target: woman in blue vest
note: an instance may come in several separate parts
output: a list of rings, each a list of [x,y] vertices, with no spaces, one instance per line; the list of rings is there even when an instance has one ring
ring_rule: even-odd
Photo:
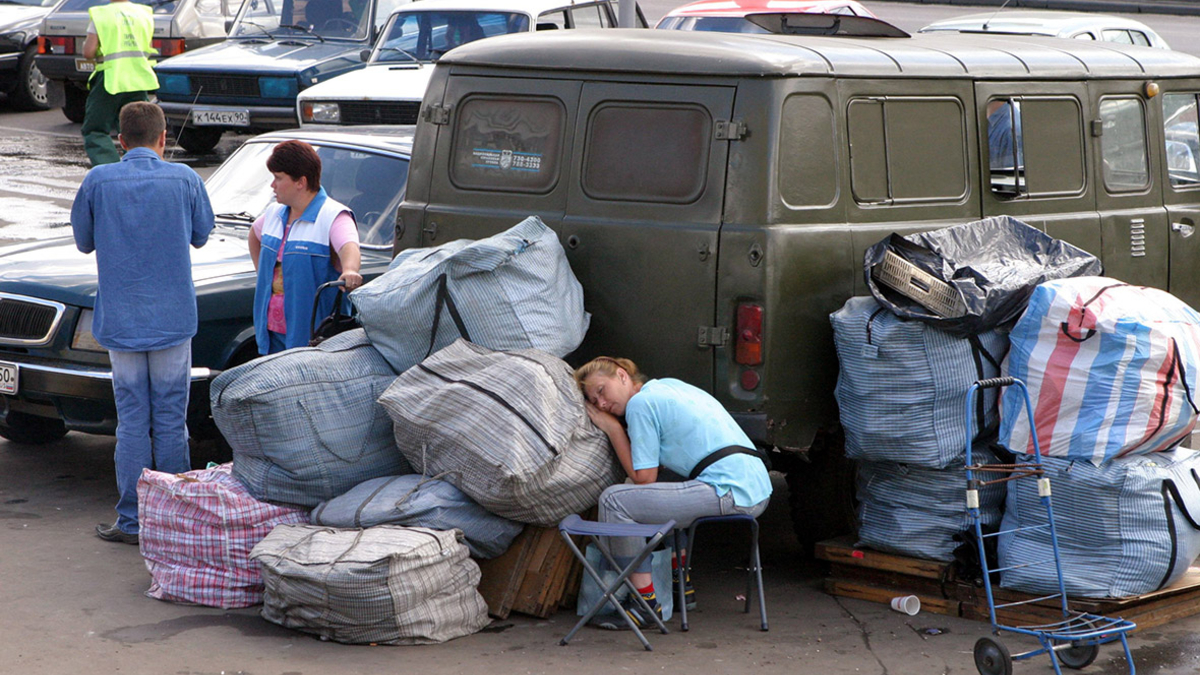
[[[259,354],[273,353],[309,344],[316,290],[321,284],[335,280],[343,281],[348,292],[364,282],[360,274],[361,256],[354,216],[349,208],[329,197],[320,185],[321,161],[313,146],[301,141],[289,140],[276,146],[267,161],[267,167],[274,177],[271,184],[277,203],[272,205],[255,221],[249,239],[249,251],[258,273],[253,313]],[[330,315],[335,295],[331,290],[324,294],[317,308],[317,317]]]
[[[759,517],[766,509],[773,489],[766,467],[749,438],[715,397],[696,387],[673,378],[646,379],[631,360],[599,356],[574,372],[586,399],[589,417],[608,436],[616,456],[632,483],[610,486],[599,497],[598,520],[613,523],[660,523],[673,518],[680,528],[689,526],[697,517],[742,514]],[[648,559],[629,577],[653,611],[662,612],[658,605]],[[616,537],[609,540],[613,555],[621,565],[629,564],[645,544],[644,540]],[[627,598],[621,606],[640,629],[654,622],[633,598]],[[603,617],[595,624],[603,628],[618,629],[628,626],[621,619]],[[675,600],[691,609],[695,598],[690,581],[685,579],[685,596]],[[687,481],[660,482],[660,466],[679,476],[692,476]],[[682,561],[673,560],[673,572],[677,574]],[[686,558],[686,550],[680,550],[678,556]]]

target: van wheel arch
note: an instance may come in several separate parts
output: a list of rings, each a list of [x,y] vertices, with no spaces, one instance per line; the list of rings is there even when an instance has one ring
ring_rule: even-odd
[[[844,451],[844,437],[840,427],[819,432],[808,451],[802,455],[794,454],[778,468],[786,473],[789,509],[794,531],[806,555],[811,557],[818,542],[856,531],[855,499],[855,468],[852,460],[846,458]]]

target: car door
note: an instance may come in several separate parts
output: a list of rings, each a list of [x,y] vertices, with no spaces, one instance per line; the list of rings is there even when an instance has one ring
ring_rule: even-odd
[[[717,254],[729,142],[720,138],[731,114],[735,88],[728,86],[670,86],[589,81],[581,91],[571,164],[575,178],[570,182],[563,235],[568,257],[585,290],[585,306],[593,315],[588,335],[578,353],[580,360],[603,354],[631,357],[653,376],[674,376],[707,390],[713,386],[713,350],[696,337],[714,324]]]
[[[1151,110],[1157,113],[1151,118],[1155,131],[1151,138],[1159,138],[1164,150],[1157,163],[1163,200],[1167,212],[1169,235],[1169,291],[1194,307],[1200,307],[1200,237],[1196,234],[1200,223],[1200,133],[1197,126],[1198,98],[1200,94],[1200,81],[1180,81],[1167,84],[1170,88],[1151,101]]]

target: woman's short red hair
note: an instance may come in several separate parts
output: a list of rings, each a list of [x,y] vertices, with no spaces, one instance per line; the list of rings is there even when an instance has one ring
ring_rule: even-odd
[[[315,194],[320,188],[320,179],[322,167],[320,158],[315,149],[308,143],[297,140],[289,140],[280,143],[275,147],[267,161],[267,169],[274,173],[284,173],[297,181],[302,177],[306,178],[308,189]]]

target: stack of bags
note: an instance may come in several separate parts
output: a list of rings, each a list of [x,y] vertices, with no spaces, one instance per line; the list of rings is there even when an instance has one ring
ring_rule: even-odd
[[[502,554],[527,523],[549,525],[594,505],[602,489],[619,481],[620,472],[604,435],[591,424],[569,366],[560,358],[578,347],[589,324],[580,289],[555,234],[535,216],[492,238],[403,253],[383,276],[350,294],[365,328],[342,333],[314,347],[289,350],[223,372],[211,390],[213,417],[234,451],[234,463],[214,477],[197,471],[177,477],[144,476],[144,485],[182,483],[195,493],[180,496],[174,510],[149,508],[142,515],[143,536],[143,554],[155,580],[154,597],[222,606],[245,606],[262,599],[267,620],[337,641],[403,644],[438,642],[474,632],[487,624],[476,559]],[[206,524],[212,535],[203,545],[189,543],[193,519],[179,517],[197,502],[226,500],[232,491],[245,516]],[[233,604],[219,595],[181,592],[188,569],[238,567],[238,575],[200,574],[209,585],[252,584]],[[211,560],[204,551],[224,543],[236,543],[237,561]]]
[[[1101,277],[1085,277],[1045,283],[1038,287],[1011,334],[1012,346],[1005,373],[1026,381],[1034,408],[1034,425],[1046,475],[1050,479],[1058,542],[1067,593],[1084,597],[1124,597],[1147,593],[1168,586],[1184,574],[1200,553],[1200,454],[1180,447],[1195,429],[1197,370],[1200,366],[1200,314],[1170,294]],[[1003,396],[1000,442],[1016,453],[1034,453],[1033,436],[1020,392],[1011,387]],[[1038,530],[1002,535],[997,546],[1002,567],[1052,559],[1050,533]],[[1002,531],[1047,522],[1034,480],[1011,481]],[[1013,569],[1002,574],[1001,586],[1039,594],[1059,591],[1053,563]]]

